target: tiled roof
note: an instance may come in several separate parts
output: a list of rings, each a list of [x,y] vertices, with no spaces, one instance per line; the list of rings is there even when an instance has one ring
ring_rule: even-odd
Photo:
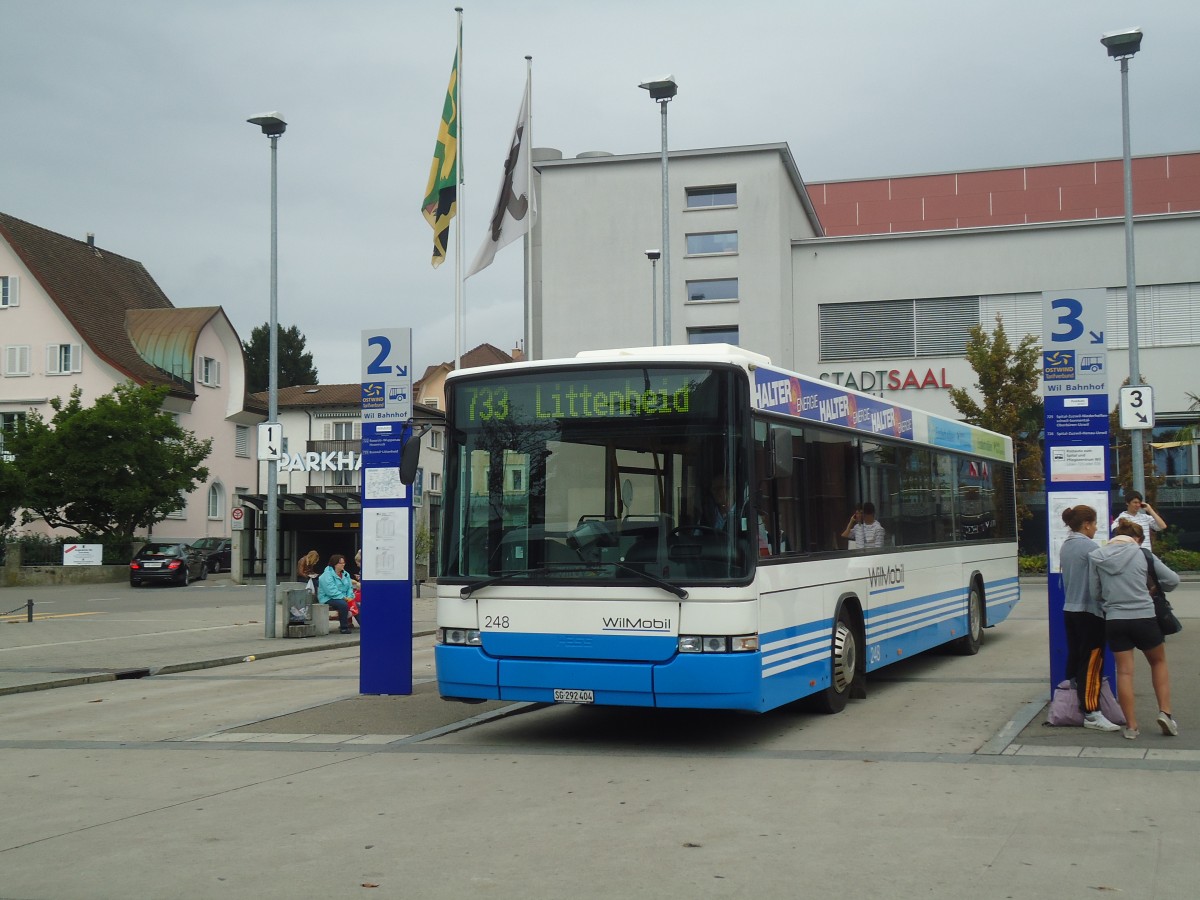
[[[139,354],[127,327],[127,313],[132,310],[173,309],[172,304],[141,263],[121,256],[84,241],[72,239],[0,212],[0,237],[4,238],[92,351],[120,372],[139,383],[168,384],[177,395],[195,397],[189,386],[149,363]]]
[[[297,385],[278,389],[278,402],[280,409],[294,409],[328,407],[352,407],[356,410],[360,408],[362,393],[361,383],[320,385]],[[418,404],[415,408],[419,418],[444,418],[444,412]],[[261,403],[265,407],[269,401],[268,392],[264,391],[250,395],[250,399]]]

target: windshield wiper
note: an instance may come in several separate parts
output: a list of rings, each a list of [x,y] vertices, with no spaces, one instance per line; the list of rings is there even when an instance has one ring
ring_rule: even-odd
[[[688,592],[681,587],[647,573],[618,562],[591,563],[582,561],[578,563],[565,562],[532,569],[510,570],[497,575],[475,581],[463,587],[460,591],[460,598],[467,599],[478,589],[522,577],[534,577],[562,571],[583,569],[594,571],[610,566],[630,574],[648,583],[661,588],[684,600],[688,599]]]
[[[633,575],[649,583],[668,591],[683,600],[689,599],[686,589],[653,575],[618,562],[605,563],[605,565],[611,565],[623,571]]]
[[[497,575],[475,581],[463,587],[460,591],[460,597],[467,600],[474,591],[484,587],[511,580],[521,576],[529,577],[548,574],[552,569],[548,567],[531,569],[509,570]]]

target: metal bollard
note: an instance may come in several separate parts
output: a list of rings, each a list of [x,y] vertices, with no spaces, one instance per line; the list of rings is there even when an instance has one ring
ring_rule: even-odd
[[[33,620],[33,614],[34,602],[32,598],[27,599],[27,622],[32,624]]]

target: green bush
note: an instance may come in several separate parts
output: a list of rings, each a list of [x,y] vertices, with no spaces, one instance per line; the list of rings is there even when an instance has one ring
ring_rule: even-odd
[[[1043,575],[1047,573],[1048,563],[1046,554],[1038,554],[1030,556],[1020,556],[1018,560],[1019,572],[1020,575]]]
[[[1191,572],[1200,571],[1200,552],[1177,549],[1173,549],[1161,554],[1162,561],[1175,572]]]

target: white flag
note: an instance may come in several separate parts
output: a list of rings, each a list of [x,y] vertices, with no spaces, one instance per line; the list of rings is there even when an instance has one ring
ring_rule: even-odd
[[[536,217],[536,201],[530,180],[530,119],[529,110],[530,82],[527,74],[527,82],[520,110],[506,159],[499,194],[489,224],[488,233],[466,277],[473,275],[491,264],[498,250],[529,231]]]

